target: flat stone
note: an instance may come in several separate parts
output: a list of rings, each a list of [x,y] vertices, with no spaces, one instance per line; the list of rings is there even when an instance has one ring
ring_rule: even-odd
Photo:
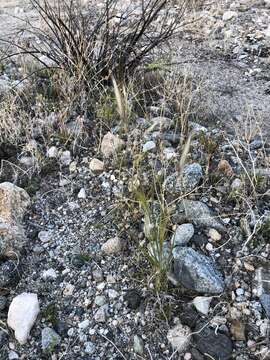
[[[108,240],[102,245],[101,249],[105,254],[110,255],[120,253],[122,249],[122,242],[120,238],[116,237],[115,237]]]
[[[185,288],[196,291],[200,293],[209,294],[219,294],[223,292],[225,286],[224,281],[220,272],[216,268],[214,264],[211,259],[190,248],[181,247],[177,247],[173,249],[174,267],[174,274],[176,278]]]
[[[26,343],[30,333],[30,331],[35,322],[40,310],[37,295],[33,293],[22,293],[14,298],[11,303],[9,309],[7,322],[9,327],[15,331],[15,337],[21,345]]]
[[[182,224],[178,226],[177,226],[176,230],[171,239],[172,246],[182,246],[187,245],[189,241],[190,241],[194,234],[194,227],[192,224],[186,223],[188,224]]]
[[[103,172],[104,170],[104,163],[100,160],[95,158],[90,161],[89,166],[90,170],[95,173],[96,172]]]
[[[199,323],[196,327],[193,337],[195,343],[195,347],[203,354],[207,354],[214,359],[230,360],[232,355],[233,347],[231,339],[227,335],[216,332],[215,333],[215,329],[208,327],[203,323]]]
[[[184,214],[186,220],[191,222],[200,227],[213,228],[219,231],[224,232],[225,228],[223,224],[219,221],[217,217],[207,205],[202,202],[193,200],[182,200],[177,206],[177,211],[174,215],[177,221],[178,212],[180,216]]]
[[[149,152],[155,149],[156,147],[156,145],[154,141],[150,141],[146,142],[143,146],[143,152]]]
[[[135,353],[141,355],[143,355],[144,351],[144,343],[142,339],[137,335],[135,335],[133,339],[133,348]]]
[[[212,302],[212,297],[205,297],[199,296],[193,299],[193,304],[197,310],[198,311],[202,314],[205,315],[207,315],[209,311],[211,300]]]

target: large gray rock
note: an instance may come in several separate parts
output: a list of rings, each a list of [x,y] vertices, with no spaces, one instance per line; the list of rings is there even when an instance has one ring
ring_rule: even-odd
[[[42,346],[43,352],[48,353],[52,353],[55,348],[61,342],[61,338],[52,328],[48,327],[47,327],[42,330]]]
[[[193,290],[199,293],[208,294],[219,294],[223,292],[224,288],[224,281],[220,272],[216,269],[215,265],[211,260],[211,259],[203,255],[191,248],[180,247],[176,247],[173,251],[174,265],[173,269],[176,280],[189,290]]]
[[[225,231],[225,228],[218,218],[210,209],[207,205],[202,202],[198,201],[190,200],[182,200],[177,206],[177,211],[174,215],[176,222],[179,215],[182,220],[184,214],[185,219],[193,223],[198,226],[203,227],[213,228],[220,231]]]
[[[164,183],[164,189],[169,192],[174,194],[175,193],[184,193],[189,192],[195,189],[198,185],[203,176],[203,173],[202,168],[199,163],[195,163],[191,164],[185,165],[181,174],[175,173],[167,177],[167,178]]]

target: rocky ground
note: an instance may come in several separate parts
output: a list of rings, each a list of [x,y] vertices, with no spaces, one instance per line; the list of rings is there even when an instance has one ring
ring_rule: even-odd
[[[125,359],[214,359],[227,360],[268,359],[270,355],[269,335],[270,299],[269,234],[270,230],[269,177],[270,144],[268,135],[269,93],[269,4],[265,1],[228,1],[224,4],[210,4],[198,13],[202,19],[186,33],[172,62],[184,64],[180,71],[186,71],[200,86],[192,101],[194,122],[189,123],[193,135],[184,167],[179,176],[179,165],[182,161],[179,131],[172,110],[158,101],[150,106],[146,118],[136,117],[127,134],[122,134],[117,126],[102,132],[100,139],[92,136],[87,146],[76,149],[69,143],[54,139],[45,144],[33,139],[19,152],[8,159],[5,150],[1,155],[5,165],[1,172],[0,197],[1,238],[0,295],[1,324],[0,337],[0,359],[77,359],[82,360]],[[147,230],[160,226],[159,219],[164,203],[160,200],[164,194],[169,215],[166,234],[159,252],[155,242],[149,242]],[[159,259],[159,264],[170,263],[166,279],[158,277],[147,254]],[[38,153],[44,157],[42,169],[29,178]],[[150,209],[148,214],[136,196],[140,188],[147,200]],[[5,85],[11,81],[6,73],[2,75]],[[2,12],[0,23],[7,18]]]

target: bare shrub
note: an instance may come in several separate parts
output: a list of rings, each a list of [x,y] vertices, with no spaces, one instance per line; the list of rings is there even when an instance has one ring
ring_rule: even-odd
[[[145,1],[141,0],[119,10],[115,0],[104,0],[99,8],[93,1],[87,6],[82,4],[80,0],[55,0],[52,6],[50,0],[31,0],[31,3],[42,19],[43,25],[37,27],[30,23],[23,31],[25,36],[31,37],[29,41],[24,42],[12,41],[17,51],[11,55],[26,54],[30,55],[45,67],[52,66],[66,70],[92,85],[108,81],[112,75],[119,81],[130,75],[147,57],[155,48],[171,38],[183,23],[186,1],[183,0],[176,13],[166,0],[151,0]]]

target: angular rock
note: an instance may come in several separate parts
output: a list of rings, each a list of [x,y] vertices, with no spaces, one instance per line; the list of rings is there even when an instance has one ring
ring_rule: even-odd
[[[146,142],[143,146],[143,152],[148,152],[154,150],[156,147],[156,145],[154,141],[150,141]]]
[[[22,345],[26,343],[30,333],[30,331],[35,322],[40,310],[37,295],[33,293],[22,293],[14,298],[11,303],[9,309],[8,314],[8,318],[7,322],[9,327],[15,331],[15,337],[18,341]]]
[[[72,159],[71,160],[71,155],[70,151],[66,150],[68,151],[63,151],[60,157],[60,161],[62,165],[67,166],[71,163]]]
[[[26,210],[30,203],[30,197],[27,192],[23,189],[13,184],[8,182],[0,183],[0,217],[1,221],[10,224],[16,224],[22,221]]]
[[[170,176],[165,180],[164,185],[164,189],[169,192],[174,194],[179,193],[184,193],[189,192],[195,189],[198,185],[203,176],[202,167],[197,163],[192,163],[194,164],[185,165],[183,169],[182,174],[175,173]]]
[[[270,294],[265,294],[265,293],[260,296],[260,301],[263,307],[268,318],[270,319]]]
[[[104,163],[100,160],[95,158],[91,160],[89,164],[89,167],[92,172],[100,172],[104,171]]]
[[[57,158],[58,156],[58,151],[57,147],[54,146],[50,147],[47,151],[47,157],[50,158]]]
[[[133,339],[133,348],[135,353],[141,355],[143,355],[144,351],[144,344],[143,340],[138,336],[136,334]]]
[[[211,300],[212,302],[212,297],[205,297],[199,296],[193,299],[193,304],[197,310],[198,311],[204,315],[207,315],[209,311]]]
[[[180,324],[178,324],[168,331],[167,338],[169,342],[174,350],[175,351],[177,350],[180,354],[186,350],[189,345],[191,341],[191,332],[190,328],[179,323]]]
[[[11,258],[16,258],[27,241],[27,239],[23,226],[19,224],[14,224],[14,225],[0,221],[0,255],[6,257],[4,256]]]
[[[49,327],[47,327],[42,330],[42,349],[44,353],[52,353],[57,345],[59,345],[61,341],[61,337],[51,328]]]
[[[102,245],[101,249],[105,254],[109,255],[116,254],[120,252],[121,252],[122,248],[122,242],[120,238],[116,237],[115,237],[108,240]]]
[[[191,222],[198,226],[203,227],[213,228],[224,233],[225,229],[223,225],[214,214],[207,205],[202,202],[193,200],[182,200],[177,207],[177,213],[173,216],[177,219],[178,215],[184,214],[186,220]]]
[[[115,154],[124,144],[123,140],[122,140],[117,136],[113,134],[110,132],[108,132],[103,138],[101,145],[101,151],[104,157],[109,157]]]
[[[150,120],[151,124],[151,126],[146,130],[146,134],[149,133],[151,133],[155,131],[161,131],[169,129],[173,126],[174,122],[169,118],[161,116],[157,116],[159,117],[155,117]]]
[[[192,224],[186,223],[188,224],[184,224],[177,226],[176,230],[171,240],[172,246],[181,246],[188,245],[186,244],[190,241],[194,234],[194,227]]]
[[[220,272],[216,268],[214,264],[211,259],[190,248],[181,247],[177,247],[173,249],[174,267],[174,274],[177,280],[186,288],[190,290],[193,290],[199,293],[210,294],[219,294],[223,292],[224,288],[224,281]]]
[[[199,323],[196,327],[193,337],[195,343],[195,347],[203,354],[208,354],[211,358],[215,359],[230,360],[232,355],[233,347],[231,339],[227,335],[216,332],[215,333],[215,329],[208,327],[203,323]]]

